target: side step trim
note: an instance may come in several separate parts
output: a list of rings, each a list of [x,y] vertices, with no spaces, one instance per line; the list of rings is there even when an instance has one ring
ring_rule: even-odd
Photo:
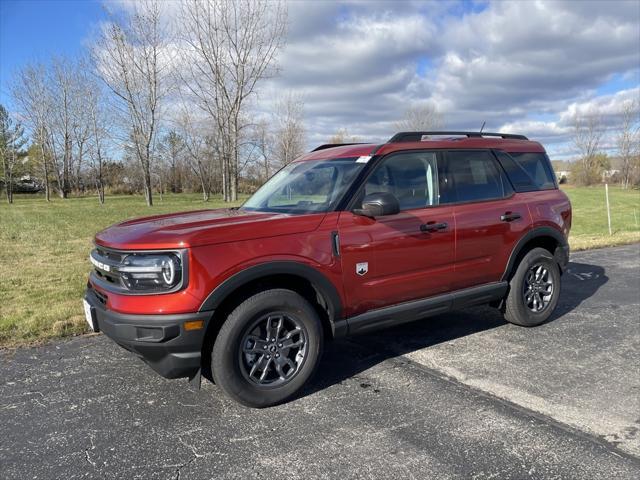
[[[460,290],[428,298],[403,303],[366,312],[346,319],[346,335],[354,335],[409,322],[457,309],[474,305],[486,303],[503,298],[507,292],[508,282],[503,281]]]

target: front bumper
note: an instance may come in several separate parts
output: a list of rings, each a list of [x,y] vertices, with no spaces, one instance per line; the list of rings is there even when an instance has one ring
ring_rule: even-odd
[[[97,328],[119,345],[137,355],[161,376],[168,378],[191,377],[197,374],[201,366],[201,351],[206,330],[213,312],[201,312],[185,314],[161,315],[134,315],[117,313],[106,309],[102,299],[89,286],[85,293],[85,298],[90,305]],[[184,330],[184,321],[204,320],[204,328],[197,330]]]

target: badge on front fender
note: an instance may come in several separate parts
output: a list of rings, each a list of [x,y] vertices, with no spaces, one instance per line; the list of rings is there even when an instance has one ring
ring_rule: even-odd
[[[368,271],[368,262],[362,262],[356,264],[356,271],[357,275],[362,276],[364,276]]]

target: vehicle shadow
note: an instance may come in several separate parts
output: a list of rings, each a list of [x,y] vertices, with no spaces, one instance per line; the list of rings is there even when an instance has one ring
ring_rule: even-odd
[[[486,306],[480,306],[427,318],[399,326],[367,334],[334,341],[327,345],[315,378],[303,391],[301,396],[305,396],[319,391],[357,376],[364,371],[388,359],[401,356],[407,353],[427,348],[466,336],[507,325],[501,314],[497,309]],[[558,306],[546,324],[550,323],[572,311],[594,296],[597,292],[608,280],[604,268],[599,266],[572,262],[563,276],[561,297]],[[368,384],[364,381],[363,388],[368,388]]]

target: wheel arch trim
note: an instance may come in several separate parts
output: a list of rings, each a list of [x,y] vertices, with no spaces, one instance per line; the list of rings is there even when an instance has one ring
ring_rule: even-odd
[[[515,263],[523,249],[530,241],[547,237],[556,241],[562,252],[552,252],[552,253],[560,265],[560,268],[563,269],[568,259],[569,246],[566,237],[557,229],[547,226],[536,227],[529,231],[519,239],[516,245],[511,252],[507,265],[501,280],[508,280],[511,274],[517,267]],[[559,254],[564,257],[558,258]]]
[[[335,285],[322,273],[316,269],[303,263],[294,261],[273,261],[252,266],[232,275],[213,289],[201,305],[198,311],[202,312],[214,310],[220,306],[222,302],[239,289],[253,281],[275,275],[291,275],[301,277],[308,281],[323,297],[327,304],[330,322],[333,330],[336,331],[336,325],[341,325],[343,308],[341,298]]]

